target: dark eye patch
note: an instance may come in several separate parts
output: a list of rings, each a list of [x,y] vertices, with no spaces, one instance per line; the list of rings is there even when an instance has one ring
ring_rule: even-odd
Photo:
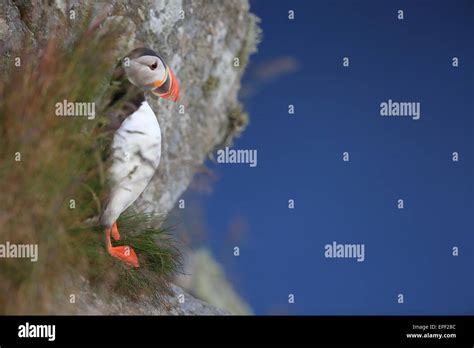
[[[157,62],[154,62],[153,64],[149,66],[151,70],[155,70],[157,67]]]

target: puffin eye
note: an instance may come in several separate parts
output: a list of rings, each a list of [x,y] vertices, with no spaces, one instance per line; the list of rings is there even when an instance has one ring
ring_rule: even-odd
[[[149,66],[151,70],[155,70],[157,67],[157,62],[154,62],[153,64]]]

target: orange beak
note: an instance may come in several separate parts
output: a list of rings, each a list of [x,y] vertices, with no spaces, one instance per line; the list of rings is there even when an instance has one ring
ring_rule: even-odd
[[[168,91],[164,92],[165,93],[160,93],[153,91],[151,92],[154,94],[162,98],[170,100],[174,102],[176,102],[179,96],[179,89],[178,82],[171,70],[172,69],[168,69],[170,81],[170,85]]]

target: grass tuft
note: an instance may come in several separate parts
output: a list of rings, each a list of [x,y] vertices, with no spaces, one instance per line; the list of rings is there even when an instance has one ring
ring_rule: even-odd
[[[104,232],[97,224],[87,224],[69,231],[74,235],[77,243],[76,247],[83,250],[88,264],[88,278],[94,287],[107,291],[123,295],[136,300],[142,295],[156,295],[164,301],[165,295],[170,294],[169,282],[176,274],[182,272],[182,255],[172,234],[172,230],[164,225],[163,217],[153,215],[145,213],[138,213],[131,211],[134,209],[129,209],[120,215],[117,225],[122,238],[118,241],[113,241],[113,246],[128,245],[134,248],[138,256],[140,266],[137,270],[109,256],[104,247]]]
[[[202,86],[203,95],[207,98],[211,96],[214,91],[218,88],[220,81],[221,80],[217,77],[212,75],[208,77],[208,78],[204,83]]]

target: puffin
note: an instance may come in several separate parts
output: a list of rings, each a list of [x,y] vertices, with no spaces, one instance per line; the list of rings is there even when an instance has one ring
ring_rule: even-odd
[[[156,116],[145,97],[145,93],[149,93],[160,98],[176,102],[179,96],[179,88],[177,80],[169,67],[161,57],[153,49],[143,47],[132,50],[118,63],[112,75],[110,98],[104,113],[108,120],[107,127],[108,133],[112,135],[108,153],[109,166],[107,172],[108,190],[99,219],[100,226],[104,229],[106,250],[113,257],[135,268],[139,267],[138,256],[131,246],[113,246],[111,238],[116,241],[121,239],[117,224],[117,219],[129,206],[133,204],[149,184],[159,166],[161,154],[161,131]]]

